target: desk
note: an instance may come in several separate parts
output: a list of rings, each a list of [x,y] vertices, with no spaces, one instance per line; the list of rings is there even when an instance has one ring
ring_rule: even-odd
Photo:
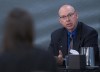
[[[62,68],[58,68],[59,72],[100,72],[100,66],[99,68],[91,69],[70,69]]]

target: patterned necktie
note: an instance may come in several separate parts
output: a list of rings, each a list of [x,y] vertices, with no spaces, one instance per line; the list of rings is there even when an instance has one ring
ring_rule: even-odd
[[[70,36],[70,41],[69,50],[72,49],[73,49],[73,38],[71,33]]]

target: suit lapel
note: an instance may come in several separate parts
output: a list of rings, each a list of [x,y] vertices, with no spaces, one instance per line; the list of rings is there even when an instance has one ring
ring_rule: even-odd
[[[67,30],[65,28],[62,30],[61,41],[60,48],[64,56],[67,55],[68,48],[67,47]]]
[[[82,34],[81,25],[79,22],[77,28],[77,33],[75,38],[74,41],[73,46],[75,50],[80,51],[81,39],[81,32]]]

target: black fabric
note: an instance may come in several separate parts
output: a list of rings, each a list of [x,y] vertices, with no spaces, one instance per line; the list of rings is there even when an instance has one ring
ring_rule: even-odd
[[[17,52],[11,52],[7,51],[9,52],[5,52],[1,54],[0,55],[0,72],[57,72],[56,64],[54,58],[49,52],[42,50],[38,48],[29,48],[31,47],[27,48],[29,46],[23,45],[19,46],[21,49],[17,50]]]
[[[96,30],[89,26],[81,22],[78,22],[77,28],[75,29],[77,29],[77,33],[76,36],[73,41],[74,41],[73,46],[74,49],[80,52],[80,48],[83,47],[93,47],[94,49],[96,64],[99,60],[99,55],[98,40],[98,34]],[[63,57],[66,57],[64,56],[68,54],[68,50],[67,46],[68,48],[67,43],[68,45],[67,40],[67,36],[66,32],[68,32],[65,28],[61,28],[55,31],[51,34],[51,40],[49,48],[54,55],[55,56],[57,56],[60,49],[62,51],[63,55]]]

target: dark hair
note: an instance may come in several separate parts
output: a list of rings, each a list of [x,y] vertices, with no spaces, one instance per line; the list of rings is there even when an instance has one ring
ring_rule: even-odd
[[[33,28],[33,24],[32,26],[33,21],[31,16],[28,12],[24,10],[19,8],[16,8],[12,10],[8,16],[6,20],[6,27],[4,37],[4,49],[7,50],[14,48],[16,48],[16,44],[21,42],[25,42],[31,45],[32,47],[33,37],[33,32],[34,34],[33,30],[34,32]]]

